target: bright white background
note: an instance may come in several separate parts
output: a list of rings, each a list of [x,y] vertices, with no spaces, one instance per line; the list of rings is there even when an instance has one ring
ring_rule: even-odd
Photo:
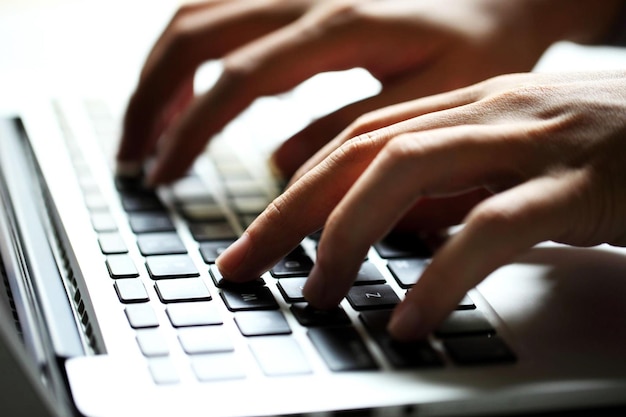
[[[129,91],[135,83],[140,68],[151,46],[177,7],[178,1],[170,0],[0,0],[0,96],[10,93],[30,94],[36,91],[58,93],[70,90],[92,94],[110,94]]]
[[[21,98],[40,92],[58,94],[69,92],[91,95],[125,95],[132,91],[142,64],[150,48],[182,0],[0,0],[0,101],[6,103],[7,96]],[[546,55],[538,67],[539,70],[578,70],[604,68],[626,68],[626,53],[609,48],[580,48],[570,44],[561,44]]]

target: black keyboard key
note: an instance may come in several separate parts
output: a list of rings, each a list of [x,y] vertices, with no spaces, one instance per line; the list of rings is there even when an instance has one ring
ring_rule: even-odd
[[[392,339],[386,328],[389,322],[392,312],[391,310],[377,310],[359,313],[359,317],[364,324],[368,332],[383,352],[385,356],[394,367],[399,369],[410,368],[436,367],[444,365],[442,360],[427,340],[423,340],[407,342],[399,342]]]
[[[207,325],[220,325],[224,323],[219,312],[214,304],[210,302],[192,302],[190,303],[179,303],[169,304],[166,309],[166,312],[173,326],[176,327],[202,326]]]
[[[184,351],[188,354],[192,355],[197,354],[208,353],[229,352],[234,351],[234,344],[223,326],[204,326],[200,327],[190,327],[178,329],[178,338]]]
[[[137,238],[137,244],[140,251],[143,256],[175,254],[181,254],[188,253],[180,237],[175,232],[167,232],[165,233],[154,233],[138,235]]]
[[[389,259],[415,257],[424,258],[428,258],[432,256],[432,252],[423,241],[416,236],[412,234],[392,233],[379,242],[374,245],[375,249],[382,258]]]
[[[107,255],[112,254],[120,254],[127,253],[128,251],[127,247],[121,236],[118,232],[103,232],[98,235],[98,240],[102,253]]]
[[[279,376],[309,374],[313,372],[302,350],[295,339],[291,337],[278,337],[255,339],[250,341],[250,348],[261,369],[266,376]]]
[[[110,276],[115,279],[122,278],[129,278],[138,277],[139,273],[132,258],[126,254],[116,254],[107,256],[106,263]]]
[[[237,238],[237,234],[230,224],[225,221],[220,222],[210,222],[192,223],[189,225],[190,231],[194,239],[198,242],[216,240],[228,240]]]
[[[409,259],[396,259],[388,261],[388,268],[401,288],[410,288],[418,281],[427,265],[428,265],[429,260],[421,258],[411,258]]]
[[[155,282],[155,288],[161,301],[165,303],[193,301],[206,301],[211,300],[211,294],[201,278],[180,278],[178,279],[162,280]]]
[[[234,288],[228,287],[221,290],[220,294],[227,307],[230,311],[270,310],[280,308],[268,287],[251,287],[247,286],[244,288]]]
[[[118,280],[113,284],[119,299],[123,303],[136,303],[149,301],[149,296],[141,280],[137,278],[132,278],[128,279]]]
[[[331,371],[339,372],[344,371],[367,370],[376,369],[377,365],[357,331],[352,327],[323,327],[311,328],[306,332],[309,338]]]
[[[257,336],[280,335],[291,334],[291,329],[282,312],[275,310],[268,311],[248,311],[236,313],[234,319],[241,333],[245,336]]]
[[[290,310],[296,319],[302,326],[311,327],[338,326],[346,326],[351,323],[348,316],[341,306],[335,308],[330,310],[320,310],[312,307],[305,303],[298,303],[291,305]]]
[[[307,278],[292,278],[288,279],[281,280],[276,284],[286,302],[290,303],[303,302],[305,301],[302,291]]]
[[[210,264],[214,264],[218,256],[228,248],[234,241],[232,238],[228,240],[222,240],[206,242],[202,242],[199,247],[201,255],[205,263]]]
[[[216,287],[221,288],[228,288],[237,289],[242,291],[246,288],[251,287],[261,287],[265,285],[264,278],[258,277],[247,282],[237,283],[225,280],[216,265],[211,265],[210,270],[209,268],[210,275]]]
[[[366,261],[361,266],[354,282],[355,285],[384,284],[386,280],[378,269],[373,263]]]
[[[170,255],[150,256],[146,258],[146,267],[152,279],[176,278],[185,277],[195,277],[199,276],[199,272],[196,267],[192,259],[186,254],[178,254],[174,255]]]
[[[233,352],[224,352],[211,354],[193,355],[191,358],[191,365],[197,379],[202,382],[207,382],[211,381],[241,379],[246,377],[240,357]]]
[[[456,309],[459,310],[472,310],[476,308],[476,307],[473,301],[469,295],[465,295],[464,297],[459,303]]]
[[[125,313],[130,324],[134,328],[143,328],[158,327],[159,323],[158,319],[153,309],[150,304],[146,303],[141,303],[137,304],[131,304],[125,307]]]
[[[128,212],[149,211],[161,211],[165,208],[156,194],[125,192],[120,193],[121,202],[123,209]]]
[[[164,212],[158,212],[141,212],[129,214],[129,223],[131,228],[134,233],[150,233],[174,231],[176,230],[168,214]]]
[[[153,189],[147,187],[145,184],[143,173],[138,173],[138,175],[130,176],[115,176],[115,185],[118,191],[121,192],[143,193],[150,194],[154,193]]]
[[[350,290],[346,297],[351,306],[356,310],[377,309],[385,309],[392,308],[400,302],[399,298],[391,287],[385,284],[386,285],[373,285],[353,286]]]
[[[495,333],[495,330],[484,315],[483,313],[478,310],[458,310],[452,312],[439,326],[435,331],[435,335],[442,337],[449,337],[462,335],[479,334],[491,334]]]
[[[273,267],[270,271],[272,275],[277,278],[309,276],[308,275],[313,266],[313,262],[309,256],[305,252],[301,246],[299,246],[286,256]]]
[[[479,365],[488,364],[511,363],[516,361],[516,357],[501,338],[495,335],[480,335],[446,339],[443,342],[445,348],[454,362],[460,365]]]

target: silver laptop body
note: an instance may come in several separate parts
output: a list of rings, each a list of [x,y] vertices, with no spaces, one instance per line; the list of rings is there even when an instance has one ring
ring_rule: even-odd
[[[626,251],[608,247],[580,249],[550,244],[540,245],[499,270],[471,292],[450,322],[423,345],[397,347],[380,333],[380,322],[410,286],[398,272],[428,256],[371,248],[367,261],[379,280],[359,283],[352,298],[342,301],[340,321],[320,319],[290,292],[304,276],[288,269],[302,265],[285,262],[287,274],[265,273],[262,294],[256,288],[241,290],[222,286],[210,261],[201,249],[235,236],[279,190],[263,162],[269,148],[258,139],[263,117],[251,113],[223,132],[180,183],[157,191],[159,211],[164,210],[171,223],[162,229],[158,219],[143,216],[150,208],[125,197],[112,175],[112,157],[118,132],[119,108],[72,98],[32,103],[1,122],[0,138],[2,165],[1,243],[5,291],[0,350],[4,369],[2,385],[16,388],[0,406],[15,416],[33,406],[54,415],[115,416],[157,415],[212,416],[329,415],[345,411],[349,415],[500,415],[530,411],[626,404]],[[301,259],[315,260],[315,237],[303,241]],[[150,242],[158,234],[177,237],[183,245],[172,253],[171,241]],[[126,251],[104,248],[110,237]],[[281,325],[268,324],[278,316]]]

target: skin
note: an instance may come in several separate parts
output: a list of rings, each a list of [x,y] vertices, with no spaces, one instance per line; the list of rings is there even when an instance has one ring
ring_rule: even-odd
[[[362,114],[388,105],[469,85],[498,74],[530,70],[545,49],[555,40],[564,39],[592,42],[601,39],[620,1],[606,0],[597,5],[587,0],[422,0],[418,2],[410,0],[218,0],[182,7],[172,20],[150,53],[127,109],[118,159],[122,165],[138,164],[151,154],[156,156],[156,164],[147,179],[153,185],[170,182],[184,174],[197,155],[203,151],[209,138],[219,131],[257,97],[287,91],[318,72],[364,67],[380,80],[383,87],[380,94],[348,106],[316,122],[289,140],[274,155],[274,165],[287,177],[329,140]],[[193,96],[193,76],[200,64],[211,59],[221,59],[225,70],[213,89],[198,97]]]
[[[311,160],[310,165],[267,209],[217,261],[220,270],[233,281],[245,281],[266,270],[308,234],[324,226],[315,265],[303,290],[308,302],[319,308],[335,307],[349,290],[369,246],[384,236],[418,200],[428,198],[444,205],[478,189],[497,192],[477,204],[466,206],[465,226],[443,244],[422,276],[395,311],[388,329],[395,338],[403,340],[423,337],[454,309],[465,293],[496,269],[537,243],[547,240],[582,246],[604,243],[626,246],[626,195],[622,192],[626,184],[626,116],[626,72],[555,75],[522,74],[503,76],[463,89],[394,106],[364,116]],[[420,211],[414,209],[411,215],[419,221]]]
[[[610,189],[592,196],[591,183],[599,189],[611,188],[610,175],[585,158],[601,158],[599,148],[616,147],[603,156],[617,158],[619,146],[606,138],[620,129],[615,97],[623,83],[620,74],[598,74],[594,80],[524,76],[497,78],[443,95],[430,95],[467,86],[495,75],[530,70],[547,46],[559,39],[596,43],[605,37],[621,1],[592,2],[585,0],[385,0],[221,0],[182,7],[151,51],[128,105],[118,157],[120,172],[139,167],[149,155],[156,161],[146,180],[153,185],[171,182],[183,174],[213,136],[257,97],[287,91],[316,73],[363,66],[383,84],[380,94],[345,107],[319,120],[285,142],[274,154],[273,163],[284,176],[293,178],[291,186],[253,223],[240,240],[217,260],[226,279],[245,281],[268,269],[309,233],[325,226],[316,264],[304,290],[310,303],[323,309],[336,305],[349,288],[367,247],[394,227],[429,233],[465,221],[465,228],[445,243],[413,291],[398,308],[389,329],[398,339],[420,338],[451,310],[466,290],[521,251],[546,238],[585,246],[597,242],[622,243],[603,227],[620,223],[610,215],[617,199]],[[199,97],[193,95],[193,77],[200,64],[209,59],[221,59],[224,71],[214,87]],[[335,247],[351,255],[338,260]],[[378,201],[379,191],[386,190],[385,205]],[[606,207],[594,207],[593,198],[606,203]],[[600,118],[608,108],[611,120]],[[545,91],[560,91],[545,97]]]

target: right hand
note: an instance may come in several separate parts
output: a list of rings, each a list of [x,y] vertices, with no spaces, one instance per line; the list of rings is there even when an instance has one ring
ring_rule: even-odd
[[[424,272],[394,312],[389,329],[393,337],[404,340],[424,337],[456,307],[463,296],[492,272],[536,244],[548,240],[578,246],[591,246],[603,243],[626,247],[626,99],[626,71],[556,74],[516,74],[497,77],[466,88],[381,109],[356,123],[330,153],[320,153],[318,163],[294,182],[259,215],[239,239],[215,261],[224,277],[234,282],[246,282],[262,274],[293,249],[305,236],[324,227],[317,249],[315,264],[302,291],[310,305],[324,309],[335,308],[348,292],[371,245],[383,238],[403,218],[428,225],[432,215],[417,204],[426,198],[439,205],[438,219],[442,222],[445,205],[463,208],[458,198],[482,189],[495,192],[477,204],[464,204],[467,215],[460,230],[443,243]],[[452,217],[448,226],[458,224]]]

